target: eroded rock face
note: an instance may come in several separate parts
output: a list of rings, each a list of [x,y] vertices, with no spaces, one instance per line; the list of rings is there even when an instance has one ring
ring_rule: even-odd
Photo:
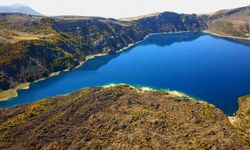
[[[241,131],[234,127],[228,120],[226,115],[218,109],[206,103],[201,103],[185,97],[178,97],[168,92],[148,91],[133,88],[127,85],[120,85],[118,86],[103,88],[91,88],[78,91],[66,96],[60,96],[51,98],[38,102],[18,107],[0,111],[0,149],[60,149],[58,148],[69,149],[171,149],[250,149],[250,139]]]

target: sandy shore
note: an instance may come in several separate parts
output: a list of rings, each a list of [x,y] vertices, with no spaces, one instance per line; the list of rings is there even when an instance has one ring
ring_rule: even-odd
[[[5,91],[0,91],[0,101],[6,101],[10,99],[11,98],[17,97],[18,95],[18,94],[17,90],[22,89],[29,89],[30,87],[31,82],[30,84],[30,82],[26,82],[26,83],[19,84],[16,88],[12,89],[4,90]],[[35,81],[31,83],[34,83],[39,82],[47,79],[48,78],[59,75],[61,73],[59,72],[54,72],[52,73],[48,76],[49,77],[38,79],[40,80],[35,80]]]
[[[29,89],[29,84],[31,83],[22,83],[24,84],[19,84],[16,88],[3,91],[0,92],[0,101],[5,101],[11,98],[18,96],[17,90],[20,89]]]
[[[107,85],[102,86],[100,86],[105,88],[121,85],[128,85],[132,88],[138,90],[136,91],[140,92],[144,93],[142,92],[155,91],[159,91],[168,93],[170,96],[180,98],[186,98],[190,100],[191,101],[197,102],[200,103],[204,103],[211,106],[212,107],[218,108],[216,106],[206,101],[196,97],[193,97],[183,92],[175,90],[167,89],[155,89],[150,87],[140,86],[135,86],[124,83],[116,84],[112,83]]]
[[[184,97],[192,99],[196,99],[182,92],[174,90],[162,89],[155,89],[150,87],[140,86],[136,87],[125,83],[116,84],[112,83],[113,84],[107,84],[109,85],[100,86],[105,88],[112,87],[122,85],[128,85],[132,88],[138,90],[138,92],[142,92],[153,91],[159,91],[166,92],[173,96],[178,97]],[[201,102],[203,102],[202,100]]]
[[[212,32],[205,30],[201,32],[210,34],[221,37],[229,38],[243,40],[250,40],[250,38],[244,38],[232,36],[220,34]]]
[[[228,116],[229,121],[234,125],[239,119],[235,116]]]

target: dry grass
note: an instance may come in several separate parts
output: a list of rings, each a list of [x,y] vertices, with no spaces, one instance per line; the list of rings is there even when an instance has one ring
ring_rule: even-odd
[[[0,42],[3,41],[1,42],[15,43],[20,41],[29,40],[45,39],[49,39],[55,36],[55,34],[53,33],[39,33],[37,34],[33,33],[23,32],[12,30],[0,30]]]
[[[18,95],[17,92],[18,89],[28,89],[29,87],[29,83],[22,83],[24,84],[19,84],[15,89],[11,89],[2,91],[0,91],[0,101],[4,101],[10,98],[15,97]]]
[[[154,13],[146,15],[145,15],[133,17],[126,18],[122,18],[119,20],[124,21],[134,21],[147,17],[151,17],[159,15],[161,13]]]
[[[17,93],[15,89],[8,89],[10,90],[1,91],[0,94],[0,101],[3,101],[7,99],[8,98],[17,96]]]

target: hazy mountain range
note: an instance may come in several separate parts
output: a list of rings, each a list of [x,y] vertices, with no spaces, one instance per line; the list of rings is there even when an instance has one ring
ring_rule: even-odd
[[[4,6],[0,6],[0,13],[20,13],[24,14],[37,15],[42,15],[42,14],[27,6],[19,4],[12,4],[14,5]]]

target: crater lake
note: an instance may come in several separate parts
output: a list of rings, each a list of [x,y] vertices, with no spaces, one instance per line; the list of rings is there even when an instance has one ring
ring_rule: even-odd
[[[217,37],[212,35],[199,32],[187,32],[185,33],[163,34],[153,35],[138,44],[131,47],[124,51],[119,53],[96,57],[87,61],[80,67],[68,72],[63,72],[59,75],[31,84],[29,89],[25,90],[18,90],[18,96],[5,101],[0,102],[0,108],[4,108],[16,106],[36,101],[48,97],[62,94],[66,94],[79,89],[96,86],[101,86],[111,84],[125,83],[140,87],[144,86],[156,89],[164,89],[180,91],[194,98],[208,102],[223,110],[226,114],[231,115],[238,109],[237,100],[239,96],[250,94],[250,47],[247,41],[234,40],[225,38]]]

